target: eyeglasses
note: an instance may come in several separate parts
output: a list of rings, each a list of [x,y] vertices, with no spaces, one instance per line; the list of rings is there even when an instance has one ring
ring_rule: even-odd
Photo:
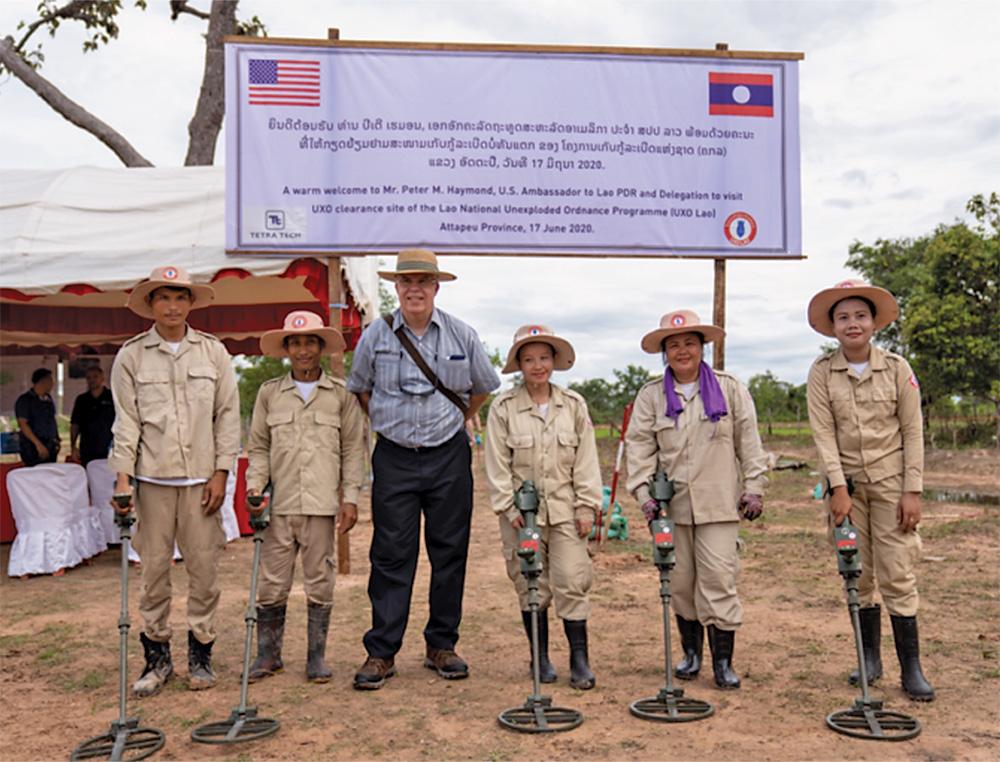
[[[396,282],[399,285],[404,288],[408,288],[413,285],[415,285],[422,289],[431,289],[438,283],[437,278],[432,276],[424,276],[414,280],[404,275],[397,277]]]

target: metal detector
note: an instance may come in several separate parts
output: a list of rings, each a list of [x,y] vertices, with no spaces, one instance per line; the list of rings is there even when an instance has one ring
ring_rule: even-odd
[[[194,728],[191,732],[191,739],[197,742],[213,744],[227,744],[255,740],[276,732],[280,727],[280,722],[274,719],[257,717],[257,706],[247,707],[248,682],[253,631],[257,621],[256,604],[256,589],[261,547],[269,520],[270,508],[266,507],[264,512],[257,516],[251,515],[249,522],[253,531],[254,551],[249,602],[246,617],[246,633],[240,704],[234,708],[227,720],[210,723]],[[248,501],[257,508],[271,492],[268,487],[263,495],[248,497]]]
[[[882,710],[883,700],[870,698],[860,625],[858,586],[858,578],[861,573],[861,563],[858,555],[857,532],[847,516],[833,531],[840,574],[844,577],[858,660],[862,697],[856,700],[852,708],[832,713],[826,717],[826,723],[832,730],[850,737],[873,740],[898,741],[911,739],[921,732],[921,723],[908,715]],[[849,492],[853,492],[852,484],[848,484]]]
[[[541,733],[571,730],[582,724],[584,718],[580,711],[552,705],[552,697],[540,695],[540,672],[538,634],[538,578],[542,572],[541,557],[541,537],[537,526],[538,494],[531,480],[524,482],[514,495],[515,505],[519,508],[525,524],[519,531],[519,555],[521,571],[527,581],[531,623],[532,671],[534,693],[528,697],[524,705],[505,710],[498,715],[498,722],[506,728],[525,733]]]
[[[115,521],[120,528],[121,548],[121,609],[118,625],[120,636],[120,710],[119,719],[112,722],[108,732],[90,739],[74,749],[70,760],[108,759],[114,762],[121,760],[139,760],[149,757],[165,745],[165,736],[162,731],[138,726],[138,718],[126,716],[127,664],[127,635],[130,625],[128,610],[128,553],[131,535],[131,527],[135,520],[134,510],[126,514],[115,513]],[[132,493],[116,493],[112,497],[121,509],[127,507],[132,499]]]
[[[674,523],[669,517],[669,504],[674,494],[674,484],[663,471],[657,471],[649,483],[650,496],[659,503],[659,514],[650,524],[653,539],[654,563],[660,571],[661,595],[663,614],[665,650],[666,685],[661,688],[657,696],[638,700],[629,705],[631,713],[642,719],[666,722],[687,722],[709,718],[714,712],[714,706],[704,701],[684,697],[684,688],[675,688],[671,654],[670,625],[670,570],[675,566],[674,543]]]

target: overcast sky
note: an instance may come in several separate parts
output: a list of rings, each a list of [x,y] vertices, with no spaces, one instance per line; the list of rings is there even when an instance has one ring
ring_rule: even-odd
[[[744,380],[769,368],[782,380],[801,384],[823,340],[805,321],[806,304],[813,293],[851,274],[844,266],[850,242],[922,235],[965,215],[968,197],[1000,189],[1000,2],[877,2],[649,1],[333,0],[241,0],[240,16],[260,16],[272,37],[325,38],[327,27],[339,27],[342,39],[526,43],[710,49],[722,41],[735,50],[799,51],[802,183],[803,261],[728,261],[726,367]],[[711,261],[447,257],[442,263],[460,278],[442,286],[437,305],[472,324],[490,346],[506,352],[518,324],[545,321],[574,344],[579,359],[573,371],[555,375],[557,384],[611,374],[633,363],[660,372],[659,357],[643,354],[638,341],[668,311],[684,306],[711,320],[714,269]],[[116,128],[157,166],[181,166],[202,72],[204,24],[189,16],[171,24],[166,0],[151,0],[145,13],[128,7],[121,13],[121,38],[97,53],[80,53],[83,31],[66,24],[54,40],[36,35],[47,56],[42,72],[69,96]],[[79,165],[122,166],[102,143],[62,119],[17,80],[0,77],[0,167],[51,169]],[[17,37],[16,22],[31,18],[38,0],[0,0],[0,35]]]

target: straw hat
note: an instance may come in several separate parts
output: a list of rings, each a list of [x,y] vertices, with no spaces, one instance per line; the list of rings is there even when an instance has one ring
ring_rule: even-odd
[[[808,306],[808,320],[813,329],[825,336],[834,337],[833,323],[829,313],[838,302],[848,298],[865,298],[875,306],[874,322],[875,330],[879,330],[887,326],[897,319],[899,314],[898,305],[893,295],[883,288],[872,286],[862,279],[849,279],[840,282],[829,288],[822,290],[813,297]]]
[[[710,324],[702,324],[698,315],[693,310],[681,309],[664,315],[661,319],[659,328],[646,334],[641,341],[641,347],[645,352],[653,354],[659,353],[662,349],[663,340],[669,336],[677,334],[694,332],[702,335],[706,344],[725,337],[725,331],[720,327]]]
[[[554,363],[554,370],[566,370],[572,367],[575,361],[575,352],[571,344],[565,339],[555,335],[549,326],[541,324],[530,324],[518,327],[513,339],[513,344],[508,353],[507,360],[501,373],[512,373],[520,371],[517,355],[520,348],[526,344],[539,342],[549,344],[555,352]]]
[[[149,278],[134,287],[130,293],[125,306],[135,313],[145,318],[156,319],[151,309],[150,296],[154,290],[164,286],[189,289],[191,296],[192,310],[210,306],[216,293],[210,285],[192,283],[189,273],[184,268],[177,266],[164,266],[153,270]]]
[[[433,252],[426,249],[408,249],[398,252],[395,271],[378,271],[379,276],[387,280],[394,281],[396,276],[404,274],[413,275],[431,274],[437,276],[439,281],[449,281],[457,279],[455,275],[438,269],[437,258]]]
[[[321,338],[325,344],[323,351],[328,354],[335,354],[344,350],[346,345],[341,333],[332,327],[324,325],[322,318],[314,312],[303,310],[298,310],[289,313],[285,318],[283,328],[266,331],[260,338],[260,350],[266,356],[276,358],[288,358],[288,353],[284,346],[284,340],[287,336],[298,335],[315,335]]]

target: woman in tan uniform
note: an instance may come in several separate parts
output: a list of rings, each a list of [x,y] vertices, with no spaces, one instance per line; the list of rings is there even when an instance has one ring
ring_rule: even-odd
[[[589,667],[587,629],[590,607],[587,593],[593,581],[593,566],[587,551],[587,538],[604,497],[594,434],[585,400],[578,394],[549,382],[553,370],[569,370],[576,357],[570,342],[553,334],[548,325],[524,325],[516,331],[503,373],[522,372],[524,383],[499,395],[490,406],[486,432],[485,457],[492,507],[498,515],[507,570],[517,592],[529,643],[531,636],[527,584],[522,575],[517,555],[518,529],[524,526],[520,511],[514,506],[513,495],[525,480],[533,481],[538,491],[539,507],[537,521],[542,537],[542,573],[539,579],[539,669],[541,682],[553,683],[558,677],[548,657],[548,606],[554,601],[556,613],[563,621],[570,648],[571,686],[585,690],[595,687],[595,678]]]
[[[810,423],[818,450],[821,470],[827,480],[827,501],[831,525],[839,525],[847,515],[857,530],[862,569],[859,585],[861,634],[868,683],[881,676],[881,607],[873,601],[876,583],[889,613],[905,692],[914,701],[932,701],[935,695],[920,666],[917,622],[918,594],[914,569],[920,559],[921,545],[917,529],[922,488],[923,438],[920,396],[917,380],[905,358],[870,345],[873,332],[891,324],[898,316],[898,305],[890,292],[858,280],[846,280],[813,296],[808,309],[809,324],[822,335],[837,338],[840,348],[815,360],[808,376],[807,394]],[[856,685],[861,678],[856,670],[849,678]]]
[[[734,636],[742,621],[742,607],[735,588],[740,566],[737,544],[740,515],[752,522],[763,510],[766,462],[758,431],[754,404],[745,386],[733,375],[712,369],[702,361],[704,345],[726,335],[718,326],[701,324],[696,313],[680,309],[662,317],[659,328],[643,336],[641,347],[650,354],[663,353],[667,367],[664,377],[647,384],[637,394],[626,439],[629,490],[636,498],[649,522],[658,515],[658,502],[649,498],[648,481],[660,469],[674,482],[676,491],[669,510],[675,525],[676,566],[672,573],[673,603],[685,657],[674,671],[679,679],[694,679],[700,670],[705,625],[708,630],[715,682],[722,689],[738,689],[741,682],[732,667]]]

